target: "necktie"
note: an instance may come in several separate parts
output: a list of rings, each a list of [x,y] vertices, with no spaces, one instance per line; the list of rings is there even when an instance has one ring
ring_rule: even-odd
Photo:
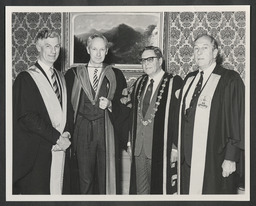
[[[93,78],[93,88],[96,92],[98,85],[98,78],[97,74],[98,70],[97,67],[94,71]]]
[[[147,88],[146,92],[144,96],[143,103],[142,112],[144,118],[147,111],[150,104],[150,100],[152,95],[153,85],[154,80],[152,79],[151,78],[150,83]]]
[[[200,94],[202,86],[203,80],[203,76],[204,72],[202,70],[200,73],[200,78],[195,88],[190,104],[190,107],[192,107],[194,103],[195,103],[197,99]]]
[[[53,85],[53,89],[61,105],[61,94],[58,86],[57,79],[56,75],[53,68],[52,69],[52,66],[50,70],[52,74],[51,77]]]

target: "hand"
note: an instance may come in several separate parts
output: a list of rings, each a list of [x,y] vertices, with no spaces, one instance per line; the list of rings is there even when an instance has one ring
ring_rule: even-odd
[[[127,96],[128,94],[128,88],[124,88],[122,92],[122,94],[123,96]]]
[[[61,136],[65,138],[69,138],[70,140],[71,136],[70,133],[66,131],[64,133],[63,132]]]
[[[70,140],[68,139],[70,139],[70,135],[69,132],[64,132],[57,141],[57,146],[59,146],[55,149],[61,149],[59,150],[65,151],[71,144]]]
[[[236,171],[236,162],[228,160],[224,160],[222,164],[222,175],[223,177],[227,177],[231,174]]]
[[[124,88],[122,92],[122,95],[125,96],[120,99],[121,103],[125,105],[130,108],[132,107],[132,104],[130,103],[131,101],[131,96],[129,91],[128,93],[128,88]]]
[[[178,153],[177,149],[172,149],[171,154],[171,164],[177,162],[178,158]]]
[[[110,106],[111,106],[111,101],[104,97],[100,97],[99,100],[100,100],[99,103],[99,108],[103,109],[104,110]]]

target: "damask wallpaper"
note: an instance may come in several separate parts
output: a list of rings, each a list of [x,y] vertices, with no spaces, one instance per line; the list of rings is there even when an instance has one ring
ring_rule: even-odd
[[[12,13],[12,63],[13,79],[15,79],[18,73],[27,69],[33,64],[34,64],[37,58],[38,53],[35,44],[35,38],[39,30],[45,28],[54,29],[60,33],[61,33],[62,24],[61,23],[61,13],[23,13],[20,12],[16,13]]]
[[[223,61],[223,65],[225,68],[234,70],[238,72],[244,81],[245,75],[245,41],[246,25],[245,12],[241,12],[237,11],[238,12],[171,12],[166,14],[167,26],[167,46],[167,63],[168,72],[179,75],[183,78],[190,72],[197,69],[194,63],[193,56],[193,40],[199,35],[205,33],[212,35],[218,42],[220,51]]]
[[[166,67],[169,72],[180,75],[183,79],[190,71],[197,69],[194,63],[193,56],[193,40],[200,34],[207,33],[216,38],[219,44],[224,67],[237,71],[244,80],[245,76],[245,63],[246,59],[245,54],[245,41],[246,25],[245,12],[241,12],[172,12],[166,13],[165,24],[165,32],[164,53],[166,53]],[[46,28],[55,29],[61,33],[62,27],[62,13],[24,13],[18,12],[12,14],[12,52],[13,78],[14,80],[19,72],[25,70],[35,62],[38,53],[34,42],[37,32],[41,29]]]

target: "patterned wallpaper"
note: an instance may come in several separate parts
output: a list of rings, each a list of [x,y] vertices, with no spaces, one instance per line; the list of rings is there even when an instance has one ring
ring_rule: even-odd
[[[234,70],[238,72],[244,81],[245,75],[245,41],[246,25],[245,12],[241,12],[237,11],[238,12],[171,12],[166,14],[167,26],[167,39],[168,43],[167,58],[167,67],[169,72],[180,75],[183,78],[190,72],[197,69],[194,63],[193,56],[193,41],[199,34],[206,33],[212,35],[217,40],[219,44],[220,53],[223,59],[223,65],[225,68]]]
[[[166,42],[164,44],[166,51],[166,66],[171,73],[180,75],[183,79],[187,73],[196,69],[193,58],[193,39],[202,33],[207,33],[216,38],[220,46],[220,51],[224,61],[223,62],[224,67],[237,71],[244,80],[245,74],[245,41],[246,25],[245,12],[241,12],[174,12],[166,13],[165,24],[165,34],[164,34]],[[13,78],[14,80],[19,72],[25,70],[36,61],[37,51],[34,40],[37,33],[40,29],[46,28],[55,29],[61,33],[63,27],[62,22],[62,13],[24,13],[18,12],[12,14],[12,52]],[[64,58],[59,58],[57,63],[64,65]]]
[[[19,12],[17,13],[12,13],[12,63],[13,79],[15,79],[18,73],[27,69],[33,64],[34,64],[37,58],[38,53],[35,44],[35,38],[39,30],[44,28],[55,29],[60,33],[62,28],[61,21],[61,13],[23,13]]]

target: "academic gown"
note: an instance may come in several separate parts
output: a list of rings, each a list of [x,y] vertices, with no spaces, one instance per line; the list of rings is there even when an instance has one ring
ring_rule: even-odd
[[[108,112],[109,117],[113,126],[114,130],[115,165],[116,175],[116,193],[119,194],[121,193],[121,181],[120,177],[121,163],[121,153],[122,149],[126,149],[125,147],[126,139],[128,138],[124,132],[126,126],[123,124],[128,117],[128,109],[125,105],[121,104],[120,99],[123,97],[122,94],[123,89],[127,87],[127,84],[123,74],[119,69],[111,67],[115,75],[116,83],[116,87],[112,102],[112,112]],[[80,193],[79,188],[78,172],[78,168],[76,154],[75,144],[73,144],[72,151],[72,166],[71,170],[72,174],[71,177],[71,181],[72,193]],[[73,87],[74,85],[75,73],[77,73],[77,68],[71,68],[66,74],[65,76],[67,84],[67,88],[68,98],[71,99]],[[104,69],[107,65],[108,64],[103,64]],[[98,100],[96,103],[98,106]],[[74,110],[74,104],[73,107]]]
[[[237,192],[238,179],[244,175],[244,141],[245,101],[245,89],[243,81],[237,72],[225,69],[222,66],[218,65],[214,69],[213,74],[220,75],[220,78],[212,99],[210,111],[209,125],[208,132],[205,165],[202,194],[231,194]],[[236,168],[236,172],[226,178],[222,177],[222,164],[225,159],[237,162]],[[190,77],[195,77],[198,72],[198,70],[187,75],[184,81],[184,85],[186,85],[187,81]],[[184,151],[181,149],[181,162],[184,162]],[[181,138],[181,147],[183,147],[186,142]],[[180,97],[186,92],[187,91],[182,91]],[[183,109],[180,114],[185,112]]]
[[[177,113],[178,107],[178,97],[175,93],[181,88],[182,84],[182,79],[178,76],[174,77],[170,74],[165,73],[159,87],[158,91],[158,97],[160,94],[161,86],[166,78],[166,86],[162,89],[164,90],[160,104],[154,118],[152,152],[151,177],[151,194],[163,194],[163,186],[167,194],[172,194],[176,192],[176,185],[172,186],[171,181],[172,176],[177,172],[175,168],[171,168],[170,161],[170,154],[172,149],[173,137],[175,130],[174,125],[178,118]],[[134,87],[132,94],[132,106],[133,106],[130,119],[131,125],[132,130],[131,130],[132,158],[131,172],[130,185],[130,194],[136,194],[136,179],[135,156],[134,156],[136,137],[137,116],[138,108],[138,94],[140,86],[143,82],[142,91],[143,92],[146,85],[148,76],[144,75],[135,82]],[[167,150],[164,155],[164,148],[165,140],[167,143]],[[164,171],[164,163],[166,167],[166,171]],[[164,160],[163,155],[167,158]],[[169,109],[165,110],[169,105]],[[168,97],[171,100],[167,101]],[[169,90],[171,85],[171,91]],[[172,82],[172,85],[169,83]],[[163,176],[166,175],[166,178]],[[141,80],[146,79],[143,81]]]
[[[36,84],[28,72],[21,72],[17,77],[13,85],[13,193],[16,194],[22,193],[23,194],[50,194],[50,179],[51,157],[51,152],[52,146],[56,144],[60,134],[52,125],[51,121],[42,97]],[[66,155],[65,167],[64,172],[63,193],[70,193],[69,170],[69,157]],[[64,131],[72,132],[72,115],[68,111],[66,127]]]

